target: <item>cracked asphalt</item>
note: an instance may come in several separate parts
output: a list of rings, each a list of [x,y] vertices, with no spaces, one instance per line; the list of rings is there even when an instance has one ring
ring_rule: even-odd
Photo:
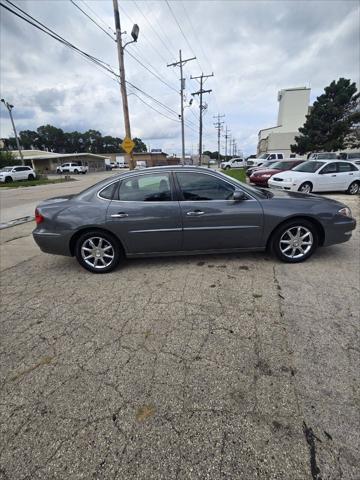
[[[0,368],[0,480],[102,479],[147,480],[198,479],[355,480],[360,478],[359,300],[360,296],[359,264],[360,260],[359,226],[350,242],[320,250],[306,263],[295,265],[282,264],[264,254],[225,255],[132,260],[111,274],[96,276],[85,271],[72,259],[41,254],[31,243],[31,223],[2,231],[1,331]],[[359,199],[341,195],[332,195],[350,205],[359,222]]]

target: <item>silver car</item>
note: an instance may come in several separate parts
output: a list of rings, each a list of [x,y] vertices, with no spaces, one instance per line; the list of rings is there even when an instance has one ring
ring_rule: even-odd
[[[340,243],[349,240],[356,225],[349,208],[337,201],[296,192],[273,192],[251,187],[219,172],[199,167],[171,166],[132,171],[109,178],[76,195],[65,196],[48,200],[38,206],[35,213],[37,226],[33,233],[35,241],[44,252],[76,257],[83,267],[94,273],[104,273],[113,270],[124,257],[154,256],[184,254],[235,252],[246,250],[259,251],[269,249],[283,261],[293,263],[303,261],[310,257],[318,246]]]

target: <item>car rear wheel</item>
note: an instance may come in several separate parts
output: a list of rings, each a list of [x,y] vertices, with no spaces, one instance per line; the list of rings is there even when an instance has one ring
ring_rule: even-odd
[[[306,193],[311,193],[312,189],[312,184],[309,182],[303,182],[305,183],[301,184],[298,190],[299,192]]]
[[[119,244],[113,236],[105,232],[97,231],[92,231],[84,234],[77,240],[75,251],[76,257],[81,266],[93,273],[107,273],[115,269],[119,263],[121,258],[121,250]]]
[[[355,195],[359,193],[360,187],[360,183],[356,181],[355,181],[351,183],[347,191],[348,194],[351,195]]]
[[[34,180],[34,178],[35,178],[33,174],[29,174],[28,176],[28,180]]]
[[[288,222],[278,228],[273,235],[271,243],[272,250],[281,261],[289,263],[298,263],[306,260],[314,253],[318,245],[318,235],[316,229],[312,223],[305,220],[294,221]]]

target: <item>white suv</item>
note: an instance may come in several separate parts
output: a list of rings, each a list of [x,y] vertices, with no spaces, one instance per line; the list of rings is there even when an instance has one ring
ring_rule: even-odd
[[[31,167],[27,166],[8,166],[0,170],[0,182],[9,183],[20,180],[34,180],[36,177],[36,173]]]
[[[260,166],[265,162],[270,160],[274,160],[279,161],[284,159],[284,155],[283,153],[279,153],[273,152],[275,153],[263,153],[260,157],[253,159],[249,159],[247,162],[247,166],[252,166],[250,167],[256,166]]]
[[[234,158],[228,161],[222,162],[220,166],[224,170],[232,168],[238,168],[245,167],[246,165],[246,161],[242,158]]]

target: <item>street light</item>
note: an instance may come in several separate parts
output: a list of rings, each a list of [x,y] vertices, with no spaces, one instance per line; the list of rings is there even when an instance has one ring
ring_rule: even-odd
[[[25,164],[22,152],[19,141],[12,114],[12,110],[14,107],[14,105],[10,104],[7,102],[2,97],[1,101],[6,107],[9,113],[10,118],[11,120],[14,133],[20,157],[21,157],[21,161],[22,165],[26,165]]]

